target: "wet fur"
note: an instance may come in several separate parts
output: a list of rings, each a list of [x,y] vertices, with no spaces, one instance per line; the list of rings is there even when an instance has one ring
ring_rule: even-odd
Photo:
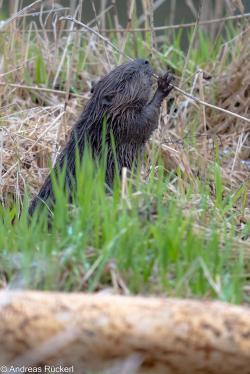
[[[76,124],[74,126],[68,142],[56,161],[54,171],[56,176],[62,169],[66,162],[66,167],[65,184],[70,194],[74,187],[75,175],[75,162],[76,148],[82,158],[86,142],[89,144],[94,158],[100,156],[102,145],[103,123],[106,123],[106,134],[105,141],[108,151],[107,156],[106,183],[111,187],[113,182],[115,167],[115,163],[111,140],[111,134],[113,134],[119,172],[126,166],[129,170],[137,162],[138,158],[142,152],[146,142],[158,124],[159,111],[162,100],[168,94],[171,89],[169,85],[171,77],[167,74],[158,81],[158,87],[152,100],[149,102],[151,92],[152,78],[152,70],[148,62],[144,60],[139,59],[132,62],[118,66],[96,84],[93,89],[93,94]],[[29,208],[29,214],[32,215],[36,207],[44,203],[50,207],[54,200],[51,177],[49,174],[39,193],[32,201]]]

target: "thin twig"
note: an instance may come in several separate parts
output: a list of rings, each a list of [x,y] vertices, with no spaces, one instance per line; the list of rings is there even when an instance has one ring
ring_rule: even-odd
[[[9,86],[15,88],[29,89],[37,91],[41,91],[51,93],[62,95],[66,95],[67,93],[67,92],[62,90],[58,90],[47,88],[42,87],[25,85],[21,84],[16,84],[5,82],[0,82],[0,86]],[[83,95],[82,95],[74,93],[70,93],[71,96],[76,97],[83,98],[87,98]]]
[[[150,0],[149,6],[150,8],[150,19],[151,35],[151,54],[153,49],[153,48],[157,48],[156,36],[155,32],[154,19],[154,4],[153,0]]]
[[[200,17],[202,9],[203,4],[203,0],[199,0],[199,5],[198,9],[197,14],[195,25],[192,34],[191,39],[187,53],[185,60],[183,71],[180,81],[180,88],[182,88],[184,77],[185,79],[185,75],[186,69],[188,65],[190,57],[190,54],[193,48],[195,39],[197,34],[198,29],[200,22]]]
[[[48,14],[56,12],[60,12],[65,10],[69,10],[69,7],[64,7],[60,8],[54,8],[47,10],[42,10],[41,12],[41,10],[37,12],[22,14],[16,15],[15,18],[20,18],[29,16],[32,17],[39,16],[39,18],[41,14]]]
[[[125,57],[130,60],[132,60],[132,58],[131,58],[124,53],[117,47],[108,39],[92,28],[85,24],[77,20],[70,16],[66,16],[68,17],[60,17],[59,20],[67,20],[72,22],[84,28],[90,32],[94,34],[98,37],[113,49],[120,54],[121,54]]]
[[[128,9],[128,16],[127,21],[126,30],[129,30],[132,24],[132,20],[135,4],[135,0],[130,0],[128,4],[127,3]],[[127,32],[123,38],[121,45],[121,49],[122,53],[120,56],[120,58],[124,53],[128,38],[128,36]],[[119,63],[121,63],[121,58],[119,59]]]
[[[102,12],[97,15],[89,22],[88,21],[88,26],[90,26],[94,23],[98,21],[100,18],[100,20],[104,17],[105,19],[105,14],[109,12],[114,6],[114,4],[112,4],[110,5],[103,10]]]
[[[206,25],[228,21],[238,20],[250,17],[250,13],[245,13],[243,14],[237,15],[224,17],[208,20],[200,21],[199,25]],[[102,28],[101,27],[100,32],[111,33],[111,32],[116,33],[126,32],[130,33],[141,32],[152,32],[152,28],[131,28],[127,30],[126,28]],[[163,26],[154,27],[154,31],[161,31],[174,29],[185,28],[190,28],[194,26],[195,26],[196,22],[192,22],[188,23]],[[64,32],[76,32],[76,30],[65,29]],[[1,32],[5,33],[10,31],[2,30],[0,27],[0,34]],[[27,29],[25,30],[19,30],[20,33],[26,32],[29,30]],[[48,32],[53,32],[53,29],[44,29]],[[41,31],[41,29],[37,29],[37,31]],[[19,15],[17,18],[20,17]]]
[[[220,22],[237,20],[241,19],[248,18],[250,17],[250,13],[246,13],[238,15],[237,15],[218,18],[210,20],[208,20],[200,21],[199,25],[207,25],[215,23],[220,23]],[[100,32],[110,33],[111,32],[117,33],[126,32],[130,33],[141,32],[150,32],[153,30],[150,28],[131,28],[127,30],[128,29],[122,28],[102,28],[101,27]],[[185,28],[190,28],[194,26],[195,26],[196,22],[190,22],[192,23],[179,24],[163,26],[154,27],[154,31],[161,31],[174,29]],[[0,26],[0,33],[5,33],[10,31],[3,30],[1,29],[7,25],[5,22],[1,28]],[[16,18],[20,18],[20,14],[19,16],[11,17],[14,19],[9,19],[8,22],[9,23]],[[67,32],[76,32],[76,30],[65,29],[64,31]],[[19,30],[20,33],[26,32],[29,30],[27,29],[25,30]],[[53,32],[53,29],[44,29],[48,32]],[[41,31],[41,29],[37,29],[36,31]],[[32,31],[35,32],[35,30]]]
[[[228,21],[237,20],[250,17],[250,13],[245,13],[243,14],[237,15],[224,17],[208,20],[201,21],[200,20],[199,25],[206,25]],[[150,32],[152,31],[151,27],[146,27],[148,28],[131,28],[127,30],[126,28],[110,28],[100,29],[100,32]],[[194,27],[196,24],[196,22],[192,22],[188,23],[171,25],[167,25],[154,27],[154,31],[160,31],[173,29],[186,28]]]
[[[70,44],[71,44],[73,34],[69,34],[67,38],[66,44],[64,49],[62,55],[60,62],[57,69],[56,73],[54,77],[52,86],[55,87],[60,73],[65,60],[68,49]],[[74,16],[76,16],[79,8],[79,5],[76,9]],[[73,24],[71,24],[71,29],[73,29]]]
[[[8,71],[4,73],[0,73],[0,78],[3,78],[5,76],[15,72],[25,67],[28,61],[29,62],[30,62],[34,60],[36,58],[34,57],[30,58],[29,60],[25,61],[25,63],[24,64],[19,66],[14,69]]]
[[[204,136],[203,141],[203,154],[201,158],[201,165],[203,166],[204,174],[205,179],[206,177],[206,173],[208,162],[208,156],[207,147],[208,145],[207,138],[208,137]],[[201,69],[198,73],[198,80],[200,96],[202,101],[204,101],[204,96],[203,77],[203,72]],[[205,106],[201,106],[201,122],[203,126],[204,135],[207,135],[207,126],[206,113]]]
[[[176,86],[173,84],[171,84],[175,90],[181,93],[187,97],[200,104],[216,110],[223,112],[232,116],[240,119],[249,123],[250,123],[250,119],[245,117],[238,114],[222,108],[212,104],[210,104],[196,97],[189,94],[180,88]]]
[[[100,34],[101,34],[100,29],[100,27],[97,13],[95,5],[93,0],[91,2],[93,10],[95,17],[97,29],[99,33]],[[111,65],[110,62],[109,55],[107,50],[106,45],[107,44],[103,43],[104,47],[104,50],[106,58],[109,64],[109,66]]]
[[[26,11],[41,2],[43,0],[37,0],[35,1],[21,10],[17,13],[5,21],[4,22],[0,27],[0,31],[1,30],[4,28],[14,20],[22,15],[25,14]]]

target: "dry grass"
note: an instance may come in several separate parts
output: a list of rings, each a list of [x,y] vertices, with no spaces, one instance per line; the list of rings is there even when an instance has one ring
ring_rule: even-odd
[[[21,201],[26,187],[34,194],[41,185],[48,170],[48,164],[53,163],[58,153],[65,142],[69,131],[89,95],[89,89],[92,80],[96,80],[114,66],[117,59],[112,48],[95,34],[88,32],[63,33],[63,28],[69,26],[63,21],[53,24],[51,14],[39,18],[43,32],[36,31],[37,26],[32,22],[27,33],[18,33],[24,28],[25,19],[16,19],[5,26],[4,31],[1,35],[1,45],[3,49],[0,78],[1,130],[1,157],[0,161],[1,175],[1,198],[4,204],[10,195]],[[217,112],[209,108],[204,109],[187,98],[176,93],[176,112],[171,111],[169,116],[166,105],[162,111],[161,127],[154,136],[154,141],[161,147],[167,170],[175,170],[179,167],[183,174],[183,183],[194,181],[197,176],[205,178],[205,172],[215,159],[215,148],[218,147],[221,161],[220,165],[223,178],[229,188],[235,188],[244,183],[249,186],[250,141],[248,135],[250,124],[223,113]],[[249,118],[250,114],[250,89],[248,31],[222,46],[217,60],[204,66],[203,71],[212,76],[211,80],[204,79],[199,69],[192,79],[188,78],[184,83],[186,90],[206,101]],[[45,73],[45,81],[38,82],[38,90],[27,89],[25,85],[37,87],[36,76]],[[72,97],[69,92],[72,84],[84,98]],[[53,83],[57,85],[62,92],[58,95],[55,91],[47,92],[46,87],[53,88]],[[130,41],[125,33],[122,46],[122,51]],[[54,35],[46,31],[47,25],[54,25]],[[153,66],[157,64],[158,55],[152,57]],[[81,70],[78,66],[80,58],[83,59]],[[185,61],[185,67],[190,67],[189,61]],[[160,69],[164,70],[164,65],[161,61]],[[190,76],[189,69],[184,76]],[[146,46],[145,41],[141,41],[142,45]],[[16,83],[14,87],[9,83]],[[41,54],[38,58],[38,49]]]

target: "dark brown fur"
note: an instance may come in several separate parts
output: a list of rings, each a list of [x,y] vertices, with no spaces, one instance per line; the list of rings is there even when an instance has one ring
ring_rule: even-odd
[[[113,181],[115,168],[114,154],[111,143],[111,135],[112,133],[115,141],[115,148],[119,173],[124,166],[130,169],[137,160],[143,149],[146,142],[157,127],[161,103],[171,90],[171,76],[167,73],[162,77],[158,79],[158,87],[151,101],[149,99],[151,95],[152,77],[152,70],[147,60],[138,59],[132,62],[118,66],[98,82],[94,87],[92,96],[85,108],[78,121],[74,126],[71,134],[70,139],[56,161],[54,171],[56,176],[62,169],[63,165],[66,163],[65,185],[70,193],[72,191],[75,178],[75,157],[77,148],[82,158],[86,142],[90,145],[93,156],[99,158],[102,144],[103,124],[106,120],[106,135],[105,140],[108,152],[107,157],[106,182],[110,187]],[[50,206],[54,199],[51,177],[49,174],[39,193],[32,201],[28,211],[32,215],[36,207],[44,203]]]

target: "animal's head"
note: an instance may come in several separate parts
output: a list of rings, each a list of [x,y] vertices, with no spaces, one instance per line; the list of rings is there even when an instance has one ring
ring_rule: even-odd
[[[98,82],[96,84],[92,90],[93,94],[91,100],[96,105],[105,112],[113,112],[119,110],[125,110],[128,108],[144,106],[149,99],[151,91],[153,71],[148,61],[143,59],[138,59],[119,66],[114,69],[107,75]]]

